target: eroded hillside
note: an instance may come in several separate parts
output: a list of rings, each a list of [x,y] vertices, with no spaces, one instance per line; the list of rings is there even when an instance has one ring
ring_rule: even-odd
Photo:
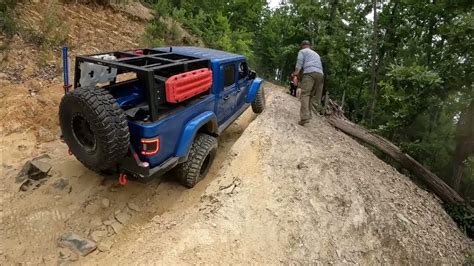
[[[413,182],[379,159],[369,150],[329,125],[323,117],[315,117],[307,127],[297,125],[298,101],[275,87],[267,85],[267,109],[251,123],[231,148],[216,177],[208,186],[200,201],[190,207],[177,202],[173,210],[151,218],[149,222],[123,236],[112,252],[97,262],[106,264],[114,262],[144,264],[219,263],[302,264],[320,263],[391,264],[463,264],[469,241],[442,208],[439,201],[431,194],[417,187]]]

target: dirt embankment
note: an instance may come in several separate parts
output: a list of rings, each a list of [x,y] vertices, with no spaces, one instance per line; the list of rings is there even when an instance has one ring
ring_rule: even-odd
[[[80,5],[64,5],[46,1],[38,4],[19,4],[17,17],[19,26],[22,30],[21,35],[8,40],[0,35],[0,43],[8,43],[8,48],[0,52],[0,100],[2,108],[0,108],[0,128],[3,136],[7,136],[13,133],[24,134],[32,131],[38,142],[52,141],[57,138],[58,130],[57,107],[63,93],[61,73],[61,49],[40,46],[31,39],[38,35],[42,36],[46,26],[53,26],[62,27],[57,31],[66,35],[66,42],[70,49],[70,59],[79,54],[83,54],[134,48],[139,47],[145,26],[145,21],[135,20],[124,14],[105,8]],[[51,34],[43,37],[55,38],[55,34]]]
[[[217,176],[209,185],[200,201],[191,206],[176,202],[172,210],[153,217],[150,222],[126,233],[105,258],[90,258],[99,263],[157,263],[161,264],[198,263],[256,263],[271,264],[295,262],[299,263],[416,264],[462,264],[469,242],[442,208],[438,200],[431,194],[419,188],[407,178],[372,154],[369,150],[331,126],[322,117],[316,117],[306,128],[296,125],[298,104],[296,100],[278,91],[271,91],[268,96],[267,110],[252,123],[232,147]]]

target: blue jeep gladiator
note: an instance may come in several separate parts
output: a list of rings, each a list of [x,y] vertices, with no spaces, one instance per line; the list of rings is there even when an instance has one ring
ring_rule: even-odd
[[[261,113],[265,106],[265,100],[262,79],[256,77],[256,73],[249,69],[244,56],[217,50],[197,47],[165,47],[167,48],[143,49],[105,53],[76,57],[73,90],[67,92],[62,99],[59,110],[60,124],[63,138],[71,153],[87,167],[96,171],[115,170],[123,176],[127,175],[137,178],[147,178],[160,175],[174,168],[181,183],[191,188],[205,176],[216,154],[218,136],[250,106],[255,113]]]

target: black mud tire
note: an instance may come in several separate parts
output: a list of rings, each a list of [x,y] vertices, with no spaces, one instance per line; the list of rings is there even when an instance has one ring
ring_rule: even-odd
[[[254,113],[259,114],[263,112],[265,108],[265,97],[264,88],[262,87],[257,91],[256,96],[256,97],[254,100],[251,104],[252,109]]]
[[[179,164],[176,168],[176,174],[179,182],[183,185],[189,188],[193,187],[206,176],[212,163],[214,160],[216,155],[218,143],[216,138],[209,135],[208,134],[198,133],[193,142],[186,162]]]
[[[97,172],[112,169],[116,166],[117,162],[126,155],[130,144],[130,136],[127,119],[123,111],[117,103],[115,99],[107,90],[96,87],[85,87],[76,89],[68,93],[62,98],[59,110],[59,115],[60,125],[64,140],[72,153],[79,161],[87,167]]]

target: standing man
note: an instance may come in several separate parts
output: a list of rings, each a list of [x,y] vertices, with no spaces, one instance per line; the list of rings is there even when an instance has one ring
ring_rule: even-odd
[[[299,96],[301,103],[299,124],[303,126],[308,123],[312,116],[312,105],[314,104],[316,111],[320,112],[322,111],[321,102],[324,80],[324,72],[319,54],[312,50],[310,42],[307,39],[301,42],[301,48],[298,54],[296,66],[292,76],[297,76],[302,69],[303,71],[303,75],[301,83],[301,91]]]

